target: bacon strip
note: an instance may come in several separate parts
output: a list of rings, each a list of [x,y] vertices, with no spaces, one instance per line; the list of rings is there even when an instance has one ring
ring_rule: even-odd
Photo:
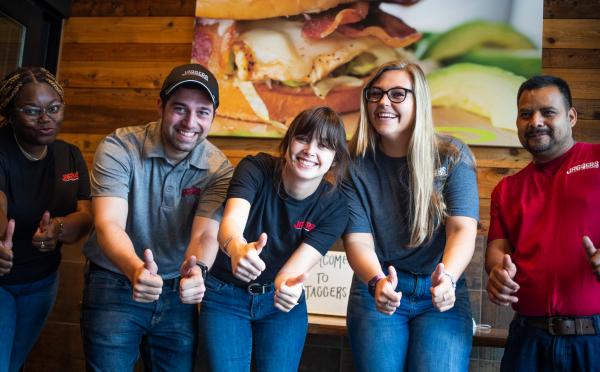
[[[235,20],[216,20],[196,17],[195,28],[194,42],[192,50],[192,62],[200,64],[207,68],[214,74],[225,74],[233,37],[236,24]]]
[[[422,37],[422,33],[417,33],[417,31],[404,23],[403,21],[376,8],[372,8],[365,19],[360,22],[346,25],[342,25],[337,28],[337,31],[348,37],[355,38],[365,36],[374,36],[378,38],[385,44],[391,47],[398,48],[407,46],[417,41]]]
[[[362,20],[366,17],[369,10],[369,4],[366,2],[357,2],[346,8],[337,7],[332,9],[315,14],[310,15],[310,20],[306,21],[302,31],[302,37],[306,39],[316,39],[323,38],[332,33],[340,25],[358,22]]]

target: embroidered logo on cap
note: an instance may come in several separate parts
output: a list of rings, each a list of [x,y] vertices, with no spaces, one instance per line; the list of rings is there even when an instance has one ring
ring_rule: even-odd
[[[193,75],[198,76],[204,79],[208,82],[208,76],[204,73],[200,71],[192,70],[186,70],[182,75],[182,76]]]
[[[64,174],[62,178],[62,181],[66,182],[71,181],[77,181],[78,179],[78,172],[76,172],[74,173]]]

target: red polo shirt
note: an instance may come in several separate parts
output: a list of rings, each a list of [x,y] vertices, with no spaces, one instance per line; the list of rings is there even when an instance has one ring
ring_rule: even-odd
[[[491,217],[488,242],[497,239],[509,239],[515,249],[513,259],[517,267],[516,281],[521,288],[515,295],[520,300],[512,306],[515,311],[528,316],[588,316],[600,314],[600,287],[586,258],[586,253],[582,243],[582,236],[589,236],[596,248],[600,248],[600,144],[577,143],[561,157],[540,165],[530,164],[517,174],[504,178],[492,192]]]

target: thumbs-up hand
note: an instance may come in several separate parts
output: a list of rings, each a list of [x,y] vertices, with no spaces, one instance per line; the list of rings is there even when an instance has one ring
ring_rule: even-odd
[[[60,228],[56,220],[50,218],[50,212],[46,211],[41,219],[40,224],[38,228],[33,236],[32,241],[32,245],[36,247],[39,251],[44,252],[48,252],[54,250],[58,241],[58,237],[60,232]]]
[[[201,270],[196,264],[197,260],[195,256],[192,256],[182,264],[180,271],[182,279],[180,282],[180,299],[183,304],[196,304],[201,302],[203,298],[206,289],[204,283]]]
[[[4,233],[2,237],[0,237],[0,276],[9,273],[13,265],[12,238],[14,232],[15,226],[15,222],[12,218],[8,223],[8,224]]]
[[[600,251],[595,249],[594,245],[589,237],[583,237],[583,245],[586,251],[587,259],[591,266],[597,281],[600,282]]]
[[[453,307],[456,299],[455,293],[451,279],[447,275],[443,273],[444,269],[444,263],[439,263],[431,277],[431,286],[430,290],[432,294],[432,301],[435,308],[440,312],[447,311]]]
[[[158,268],[154,260],[151,250],[147,249],[144,253],[144,264],[137,268],[134,275],[133,288],[133,300],[137,302],[146,303],[152,302],[158,300],[159,296],[162,292],[163,279],[157,274]]]
[[[389,275],[385,278],[378,281],[375,286],[375,294],[374,296],[376,304],[376,309],[380,312],[387,315],[392,315],[400,305],[402,294],[401,292],[395,292],[398,282],[396,270],[393,266],[389,266]]]
[[[517,292],[520,287],[513,279],[516,275],[517,269],[516,265],[513,263],[509,255],[504,255],[502,262],[493,267],[490,273],[486,288],[490,300],[494,303],[501,306],[508,306],[512,303],[518,302],[518,298],[510,295]]]
[[[249,282],[256,279],[264,271],[266,267],[265,263],[258,257],[267,242],[267,233],[262,233],[257,242],[249,243],[245,243],[240,239],[233,239],[227,247],[228,254],[230,254],[233,273],[235,277],[245,282]]]
[[[281,283],[280,288],[276,292],[274,297],[274,303],[275,307],[282,311],[287,312],[293,309],[294,306],[298,304],[298,300],[302,294],[303,288],[303,283],[308,277],[310,273],[305,273],[295,277],[289,278],[284,282]]]

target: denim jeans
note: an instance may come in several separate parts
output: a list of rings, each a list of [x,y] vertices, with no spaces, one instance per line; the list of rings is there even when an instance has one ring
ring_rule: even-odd
[[[519,321],[513,320],[510,325],[504,354],[501,364],[501,371],[514,372],[522,371],[529,372],[545,371],[566,372],[600,372],[600,316],[594,316],[594,323],[597,335],[567,336],[553,336],[547,331],[524,324],[525,318]]]
[[[0,285],[0,372],[15,372],[19,370],[42,330],[52,310],[57,295],[59,283],[59,273],[57,271],[48,277],[33,283],[18,285]]]
[[[241,372],[250,370],[252,350],[254,346],[257,369],[258,372],[268,371],[287,372],[297,371],[307,331],[308,319],[304,295],[299,299],[298,304],[288,313],[275,309],[273,297],[275,293],[273,286],[269,293],[252,296],[246,290],[221,281],[209,274],[206,281],[207,290],[201,306],[199,317],[200,341],[200,361],[205,369],[216,372]]]
[[[177,279],[172,286],[164,286],[158,300],[150,303],[140,303],[133,300],[133,285],[125,276],[96,270],[89,270],[86,275],[80,321],[87,371],[132,371],[139,354],[139,347],[143,335],[147,335],[147,343],[143,349],[147,354],[144,359],[151,364],[151,371],[193,371],[197,342],[197,305],[182,304],[179,297],[179,283]]]
[[[398,284],[396,290],[402,292],[401,304],[391,316],[380,313],[376,310],[375,301],[368,293],[368,287],[355,275],[353,279],[348,303],[347,324],[349,338],[355,365],[357,371],[445,371],[467,372],[473,336],[470,302],[464,275],[457,281],[456,300],[453,308],[444,312],[440,312],[434,308],[430,290],[431,284],[429,276],[417,275],[398,270]]]

